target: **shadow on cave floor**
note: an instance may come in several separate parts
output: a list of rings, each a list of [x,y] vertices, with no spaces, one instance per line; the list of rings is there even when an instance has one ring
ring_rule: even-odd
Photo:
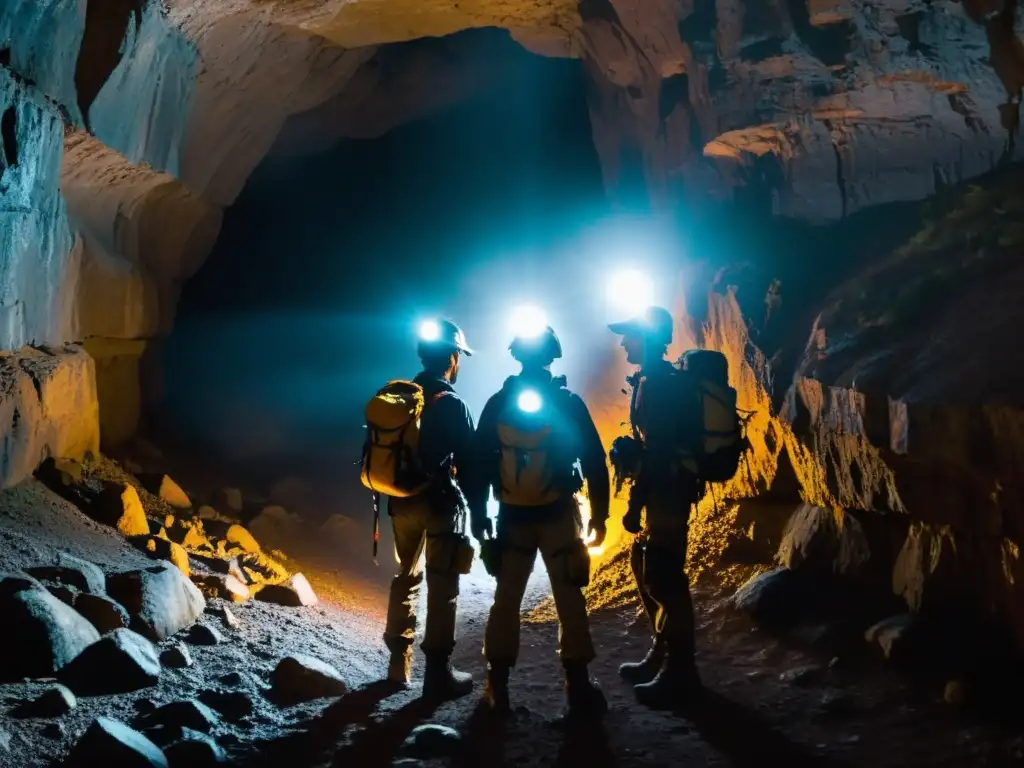
[[[478,687],[468,698],[434,707],[418,699],[417,690],[397,692],[380,683],[357,689],[296,726],[291,735],[258,745],[246,765],[333,766],[387,766],[409,755],[404,743],[416,727],[430,723],[456,728],[463,738],[455,753],[435,755],[446,765],[659,766],[689,763],[717,766],[790,765],[808,766],[1008,764],[1021,755],[1021,737],[969,719],[964,712],[942,703],[941,691],[925,691],[875,665],[832,659],[825,653],[786,642],[726,609],[716,597],[705,596],[701,605],[699,662],[709,694],[700,710],[687,716],[649,711],[638,705],[616,672],[619,662],[641,656],[647,642],[642,626],[630,626],[630,610],[607,610],[592,614],[592,631],[599,656],[591,669],[606,693],[611,708],[602,721],[576,722],[565,718],[561,671],[554,649],[557,629],[550,623],[523,623],[522,654],[511,683],[515,716],[502,722],[480,709],[483,669],[480,647],[482,616],[468,617],[455,660],[459,667],[473,673]]]

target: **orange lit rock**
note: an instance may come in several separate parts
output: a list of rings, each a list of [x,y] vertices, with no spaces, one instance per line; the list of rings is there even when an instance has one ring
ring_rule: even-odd
[[[95,518],[101,522],[114,527],[125,537],[150,535],[150,527],[137,491],[133,486],[119,483],[106,483],[103,490],[92,504],[90,510]]]
[[[173,507],[181,509],[188,509],[192,508],[192,503],[185,491],[168,475],[145,475],[141,478],[145,488]]]
[[[318,598],[306,579],[301,573],[297,573],[285,582],[281,584],[269,584],[260,588],[256,595],[257,599],[263,601],[291,607],[311,606],[317,604]]]

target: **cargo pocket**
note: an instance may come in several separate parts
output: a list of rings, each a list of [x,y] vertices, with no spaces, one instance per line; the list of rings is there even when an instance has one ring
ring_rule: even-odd
[[[584,588],[590,584],[590,557],[587,545],[581,540],[577,539],[574,543],[566,547],[562,554],[565,567],[565,574],[567,582],[575,587]]]
[[[427,549],[427,570],[447,575],[466,575],[470,573],[475,559],[475,551],[468,535],[451,532],[446,533],[428,534]]]

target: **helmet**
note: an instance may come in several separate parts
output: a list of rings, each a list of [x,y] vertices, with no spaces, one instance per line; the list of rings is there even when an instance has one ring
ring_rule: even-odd
[[[521,363],[529,360],[545,358],[545,364],[562,357],[562,350],[559,339],[551,326],[547,326],[538,336],[523,337],[519,336],[513,339],[509,347],[512,357]]]
[[[420,328],[420,337],[417,348],[420,356],[441,353],[452,353],[457,352],[472,357],[473,351],[467,346],[464,333],[454,322],[444,319],[438,320],[428,320]]]
[[[666,309],[656,306],[650,306],[643,313],[627,320],[609,324],[609,329],[614,333],[620,335],[640,335],[652,343],[667,345],[671,344],[673,335],[673,319],[671,313]]]

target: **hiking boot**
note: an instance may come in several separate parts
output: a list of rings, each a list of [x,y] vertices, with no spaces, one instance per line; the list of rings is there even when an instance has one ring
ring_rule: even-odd
[[[619,668],[619,673],[622,678],[632,685],[644,684],[653,680],[663,666],[667,655],[665,642],[660,638],[655,638],[646,656],[639,662],[624,663]]]
[[[461,697],[470,693],[473,688],[472,676],[456,669],[451,665],[450,656],[446,654],[427,653],[422,698],[438,701],[444,701]]]
[[[493,712],[504,715],[511,712],[508,683],[512,665],[504,664],[488,663],[483,700],[486,706]]]
[[[408,686],[411,679],[412,655],[412,647],[391,653],[389,664],[387,677],[388,681],[397,685]]]
[[[680,665],[674,665],[670,659],[653,680],[648,683],[634,686],[634,693],[639,703],[654,710],[686,710],[698,703],[703,691],[701,680],[692,659]]]
[[[587,664],[578,662],[564,662],[566,691],[570,714],[576,716],[599,716],[605,714],[608,708],[606,699],[597,682],[589,676]]]

